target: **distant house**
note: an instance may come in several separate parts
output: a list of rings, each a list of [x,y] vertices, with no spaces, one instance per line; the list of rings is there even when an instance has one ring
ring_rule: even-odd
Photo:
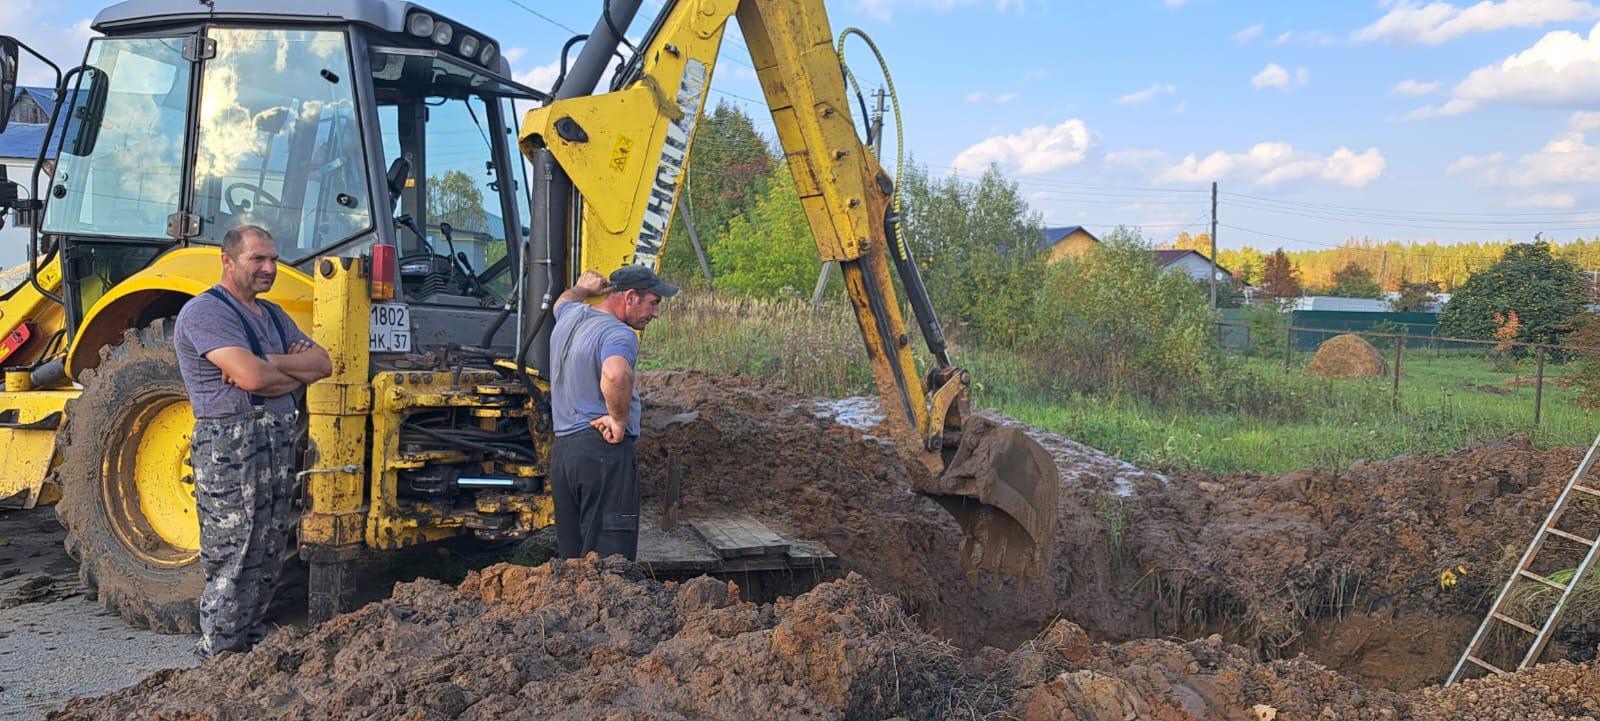
[[[1045,255],[1046,262],[1053,262],[1063,258],[1081,256],[1090,248],[1100,243],[1099,239],[1081,226],[1045,227],[1041,239],[1041,249]]]
[[[8,126],[0,136],[0,166],[4,167],[7,177],[27,188],[50,115],[54,108],[53,89],[38,87],[18,87]],[[25,259],[29,231],[26,227],[15,223],[13,217],[7,215],[4,229],[0,227],[0,270],[13,265]],[[58,122],[57,137],[62,133]]]
[[[1295,311],[1325,311],[1387,313],[1391,312],[1391,307],[1389,301],[1363,298],[1352,298],[1332,296],[1303,296],[1296,299],[1289,309]]]
[[[1201,283],[1207,283],[1212,271],[1211,259],[1197,251],[1189,249],[1159,249],[1154,251],[1156,264],[1164,270],[1180,270]],[[1216,268],[1216,279],[1219,284],[1231,284],[1234,280],[1232,272],[1219,264]]]
[[[10,119],[12,123],[47,124],[55,105],[54,92],[52,88],[29,86],[19,86],[16,90],[16,97],[12,107]]]

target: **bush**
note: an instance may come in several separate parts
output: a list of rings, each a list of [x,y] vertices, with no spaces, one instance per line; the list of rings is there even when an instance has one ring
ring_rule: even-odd
[[[1205,290],[1182,272],[1164,272],[1155,262],[1152,250],[1137,232],[1118,228],[1082,257],[1063,260],[1049,267],[1036,296],[1032,343],[1046,368],[1056,375],[1053,390],[1131,396],[1161,403],[1198,400],[1221,361]]]

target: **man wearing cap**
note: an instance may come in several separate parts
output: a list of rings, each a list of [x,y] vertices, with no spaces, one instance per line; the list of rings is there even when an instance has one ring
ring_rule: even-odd
[[[551,406],[555,437],[549,472],[560,558],[578,558],[592,551],[602,556],[621,554],[633,561],[637,553],[640,501],[634,444],[639,434],[640,403],[635,382],[639,331],[659,315],[661,301],[679,291],[645,266],[627,265],[614,271],[608,280],[594,271],[587,271],[557,300],[554,309],[556,322],[551,335]],[[592,307],[583,301],[602,296],[602,300]]]

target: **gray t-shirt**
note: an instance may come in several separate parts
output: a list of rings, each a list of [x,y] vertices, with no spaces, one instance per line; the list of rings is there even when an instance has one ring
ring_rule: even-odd
[[[285,354],[287,349],[271,319],[264,313],[271,312],[265,304],[258,304],[264,312],[258,316],[222,289],[227,300],[221,300],[204,292],[187,302],[178,315],[174,333],[174,343],[186,389],[196,418],[223,418],[251,411],[250,393],[223,382],[221,370],[204,356],[211,351],[226,347],[239,347],[250,351],[250,344],[238,316],[225,303],[233,306],[249,321],[265,354]],[[263,409],[269,412],[286,413],[294,411],[298,402],[296,393],[267,399]],[[288,346],[309,339],[281,309],[278,314]]]
[[[551,405],[555,436],[565,437],[587,429],[589,422],[608,413],[600,385],[603,360],[612,356],[622,356],[636,370],[639,338],[631,328],[613,316],[581,302],[567,302],[557,309],[556,322],[551,335]],[[626,434],[630,437],[639,437],[641,404],[635,382]]]

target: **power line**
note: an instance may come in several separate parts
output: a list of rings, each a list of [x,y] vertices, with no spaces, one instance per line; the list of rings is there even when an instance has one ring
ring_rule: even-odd
[[[1392,219],[1347,213],[1341,214],[1330,211],[1324,212],[1290,209],[1253,202],[1245,202],[1234,200],[1230,205],[1259,211],[1336,222],[1358,223],[1382,226],[1430,230],[1482,230],[1487,229],[1510,230],[1583,230],[1600,229],[1600,217],[1593,220],[1545,221],[1469,220]],[[1471,222],[1471,225],[1449,224]]]
[[[1362,213],[1411,217],[1420,216],[1510,217],[1543,216],[1596,215],[1600,213],[1592,210],[1479,212],[1473,211],[1399,210],[1315,203],[1306,201],[1290,201],[1228,191],[1224,191],[1223,195],[1235,196],[1261,202],[1280,205]]]

